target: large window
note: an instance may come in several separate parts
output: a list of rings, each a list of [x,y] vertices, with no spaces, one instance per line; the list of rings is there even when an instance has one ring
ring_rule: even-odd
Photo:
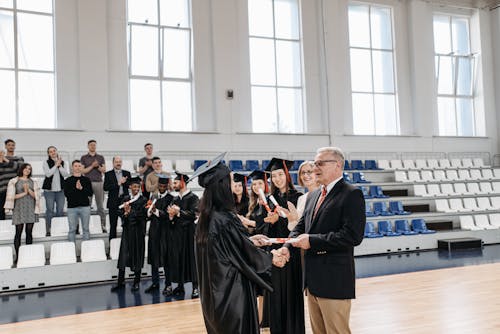
[[[53,5],[52,0],[0,0],[0,127],[17,128],[56,128],[54,46],[53,25]]]
[[[392,23],[392,10],[388,7],[351,3],[348,8],[351,80],[353,115],[353,133],[357,135],[399,135],[399,122],[394,60],[394,47]]]
[[[303,96],[299,9],[298,0],[248,0],[249,41],[252,108],[252,127],[254,132],[300,133],[304,131]]]
[[[192,54],[190,0],[128,0],[129,83],[130,129],[136,130],[192,131],[193,127],[192,76]]]
[[[475,59],[470,50],[469,21],[468,17],[462,17],[438,14],[434,16],[434,25],[435,70],[437,83],[437,93],[439,136],[476,136],[474,102],[474,75]]]

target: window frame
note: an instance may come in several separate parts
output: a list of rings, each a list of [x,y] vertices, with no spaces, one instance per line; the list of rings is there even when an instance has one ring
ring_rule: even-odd
[[[12,12],[13,16],[13,30],[14,66],[13,68],[0,66],[0,71],[9,71],[14,73],[15,109],[15,122],[14,126],[8,126],[3,128],[14,129],[28,129],[34,127],[21,127],[19,123],[20,118],[19,83],[19,73],[29,73],[52,74],[54,87],[53,86],[54,96],[54,107],[53,111],[54,121],[51,127],[34,128],[37,129],[57,129],[57,87],[56,64],[56,41],[54,15],[54,0],[51,0],[52,6],[52,10],[50,13],[21,9],[17,9],[17,0],[12,0],[12,8],[0,6],[0,11],[5,11]],[[18,57],[19,57],[18,20],[18,13],[36,15],[50,17],[52,26],[52,71],[48,70],[20,69]]]
[[[176,27],[161,24],[161,13],[160,0],[156,0],[157,4],[157,24],[133,22],[129,21],[128,12],[128,0],[127,3],[127,51],[128,62],[127,66],[128,70],[128,108],[129,112],[128,123],[128,128],[133,131],[149,131],[172,132],[191,132],[195,130],[195,122],[194,111],[195,105],[194,96],[193,61],[193,38],[192,15],[192,1],[188,0],[188,13],[189,27]],[[131,93],[130,84],[131,80],[146,80],[159,82],[159,93],[161,130],[133,130],[132,123]],[[169,130],[164,127],[165,112],[163,100],[163,89],[164,82],[182,82],[190,84],[191,118],[190,130]],[[132,31],[134,26],[143,27],[150,27],[158,29],[158,53],[157,57],[158,61],[158,76],[138,75],[132,75],[132,47],[133,35]],[[179,78],[164,76],[164,69],[163,65],[164,57],[164,32],[169,29],[185,31],[189,32],[189,65],[188,78]]]

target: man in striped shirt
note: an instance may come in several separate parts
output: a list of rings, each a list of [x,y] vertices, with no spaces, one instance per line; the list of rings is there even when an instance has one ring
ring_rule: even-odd
[[[5,212],[4,208],[6,197],[7,189],[7,185],[9,180],[17,176],[17,172],[19,165],[25,162],[23,158],[15,155],[15,148],[16,144],[14,140],[8,139],[4,141],[5,147],[5,151],[0,151],[0,220],[5,220]]]

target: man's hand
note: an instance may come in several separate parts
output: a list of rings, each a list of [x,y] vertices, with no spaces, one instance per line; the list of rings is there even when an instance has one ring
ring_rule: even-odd
[[[119,182],[120,185],[124,184],[127,180],[128,177],[124,176],[126,177],[122,177]]]
[[[297,241],[291,243],[292,246],[306,250],[310,248],[309,235],[310,234],[301,234],[297,238],[296,237]]]
[[[99,167],[99,164],[97,160],[94,160],[91,165],[94,169],[95,168]]]
[[[76,183],[76,187],[78,190],[82,190],[83,189],[83,185],[82,187],[80,180],[77,180]]]

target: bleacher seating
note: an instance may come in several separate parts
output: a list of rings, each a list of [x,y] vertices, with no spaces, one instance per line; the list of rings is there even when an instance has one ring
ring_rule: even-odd
[[[415,167],[418,169],[426,169],[428,167],[427,164],[426,160],[424,159],[416,159],[415,163]]]
[[[164,159],[166,160],[162,160],[163,170],[168,171],[174,171],[173,162],[173,161],[169,159]]]
[[[401,160],[390,160],[391,169],[396,169],[394,170],[400,169],[404,169],[403,164],[402,166]]]
[[[349,161],[346,159],[345,158],[344,165],[344,170],[351,170],[351,167]]]
[[[480,209],[477,205],[476,199],[471,197],[472,198],[464,198],[463,200],[464,208],[468,211],[480,211]]]
[[[191,162],[190,160],[180,159],[175,161],[175,170],[177,171],[186,173],[193,172],[193,170],[191,166]]]
[[[0,220],[0,240],[13,240],[15,235],[15,227],[16,226],[12,225],[12,220],[8,219],[9,220]]]
[[[105,251],[105,247],[104,240],[100,239],[96,239],[92,240],[88,240],[82,241],[81,246],[81,262],[88,262],[103,261],[107,260]]]
[[[46,230],[45,219],[40,217],[39,222],[37,222],[33,225],[32,234],[33,238],[42,238],[46,236]]]
[[[482,158],[474,158],[473,161],[473,166],[476,167],[483,167],[485,166]]]
[[[99,234],[103,233],[102,227],[101,225],[100,216],[96,215],[92,215],[90,216],[89,227],[89,233],[92,234]]]
[[[462,199],[460,198],[451,198],[449,201],[449,206],[453,213],[454,212],[463,212],[470,211],[465,208],[464,208]]]
[[[258,170],[259,168],[259,161],[257,160],[246,160],[245,167],[246,170],[249,171]]]
[[[462,166],[465,168],[470,168],[474,166],[473,163],[472,159],[470,158],[463,158],[462,161]]]
[[[29,245],[21,245],[19,249],[19,253],[17,261],[17,268],[23,268],[44,266],[46,261],[45,256],[45,250],[43,244],[33,244]]]
[[[50,265],[54,265],[67,264],[76,263],[76,255],[75,244],[72,242],[57,242],[51,244],[50,253]]]
[[[450,159],[450,163],[451,167],[458,168],[462,167],[462,163],[460,159],[454,158],[455,159]]]
[[[121,244],[121,238],[114,238],[110,240],[110,250],[109,254],[111,259],[113,260],[117,260],[119,256],[120,242]]]
[[[352,182],[355,183],[371,183],[371,182],[366,180],[363,172],[353,172],[352,175]]]
[[[432,181],[434,180],[433,172],[429,170],[422,170],[421,173],[421,180],[425,182]]]
[[[433,169],[439,169],[440,167],[437,159],[427,159],[427,164],[428,168]]]
[[[369,202],[365,202],[365,213],[366,217],[374,217],[378,215],[374,213]]]
[[[387,160],[378,160],[378,168],[383,169],[392,169],[390,165],[390,162]]]
[[[374,202],[373,205],[373,211],[375,215],[382,216],[391,216],[394,214],[388,210],[386,202]]]
[[[426,225],[425,220],[420,218],[416,218],[418,219],[412,219],[411,226],[412,226],[412,230],[422,234],[429,234],[436,233],[436,231],[434,230],[428,229]]]
[[[459,170],[458,171],[458,176],[459,180],[470,180],[471,178],[469,171],[470,170],[465,169],[461,169]]]
[[[262,160],[262,169],[265,170],[270,162],[270,160]]]
[[[229,160],[229,168],[233,171],[244,171],[243,164],[242,160]]]
[[[414,161],[409,159],[405,159],[404,161],[403,159],[403,168],[406,169],[416,169],[416,166]]]
[[[450,207],[447,199],[437,199],[435,202],[437,212],[445,212],[447,213],[454,212]]]
[[[393,237],[394,236],[400,236],[401,234],[402,233],[395,232],[393,231],[391,222],[386,220],[381,220],[383,221],[378,221],[378,232],[384,235],[385,236]]]
[[[489,214],[489,219],[490,225],[500,228],[500,213],[492,213],[494,214]]]
[[[351,160],[351,169],[356,170],[364,170],[365,168],[363,163],[362,160]]]
[[[400,215],[409,215],[412,213],[404,210],[403,205],[401,201],[391,201],[389,204],[389,209],[393,214]]]
[[[0,270],[10,269],[12,267],[13,263],[13,252],[12,247],[8,246],[3,246],[1,247],[0,248]]]
[[[486,180],[490,180],[494,178],[495,178],[491,169],[484,169],[481,171],[482,175],[482,179]]]
[[[431,196],[427,191],[426,186],[424,185],[418,184],[420,185],[414,185],[413,187],[413,191],[415,196],[423,196],[423,197],[427,196]]]
[[[395,180],[398,182],[409,182],[409,180],[405,171],[396,171],[395,174]]]
[[[446,179],[449,180],[453,181],[454,180],[459,180],[459,176],[458,175],[457,170],[447,170],[446,173]]]
[[[291,169],[293,171],[297,171],[302,163],[305,161],[303,160],[294,160],[294,162]]]
[[[362,186],[357,187],[363,192],[363,195],[365,199],[370,199],[374,197],[370,194],[370,191],[368,187]]]
[[[413,182],[419,182],[421,181],[420,172],[415,170],[410,170],[412,171],[408,171],[408,181]]]
[[[434,170],[433,177],[434,175],[434,180],[438,181],[442,181],[447,180],[446,175],[444,170]]]
[[[440,189],[439,184],[428,184],[427,187],[427,196],[440,196],[441,194],[441,193]]]
[[[352,180],[349,174],[350,173],[344,172],[343,173],[343,178],[345,182],[352,183]]]
[[[479,180],[483,179],[483,177],[480,170],[478,169],[471,169],[470,172],[470,179],[475,180]]]
[[[389,196],[383,194],[382,187],[380,186],[370,186],[369,191],[370,196],[373,198],[388,198]]]
[[[202,165],[208,161],[206,160],[194,160],[193,165],[193,169],[195,170],[197,169]]]
[[[478,227],[485,229],[498,229],[498,227],[496,226],[490,225],[488,218],[488,216],[484,214],[479,214],[481,215],[476,215],[474,216],[475,224]]]
[[[460,228],[464,230],[481,230],[484,228],[481,228],[475,225],[474,222],[473,217],[470,215],[459,216],[460,224]]]
[[[477,199],[477,203],[479,208],[481,211],[490,210],[494,210],[494,207],[491,205],[490,200],[488,197],[478,197]]]
[[[66,216],[62,216],[64,217],[53,217],[51,221],[51,235],[54,237],[63,236],[67,236],[69,231],[69,226],[68,221]]]
[[[395,230],[397,233],[401,233],[403,235],[417,235],[418,233],[419,232],[412,231],[409,223],[408,220],[404,219],[405,220],[395,220]]]
[[[451,167],[450,162],[448,159],[440,159],[439,162],[439,167],[445,169],[449,168]]]
[[[367,221],[365,225],[364,236],[364,237],[369,238],[378,238],[383,237],[383,235],[379,233],[376,232],[375,229],[373,222],[369,221]]]
[[[452,184],[450,183],[443,183],[445,184],[441,184],[441,194],[446,195],[451,195],[455,194],[455,191]]]
[[[377,166],[377,162],[374,160],[365,160],[364,165],[365,169],[370,170],[378,170],[382,169]]]

